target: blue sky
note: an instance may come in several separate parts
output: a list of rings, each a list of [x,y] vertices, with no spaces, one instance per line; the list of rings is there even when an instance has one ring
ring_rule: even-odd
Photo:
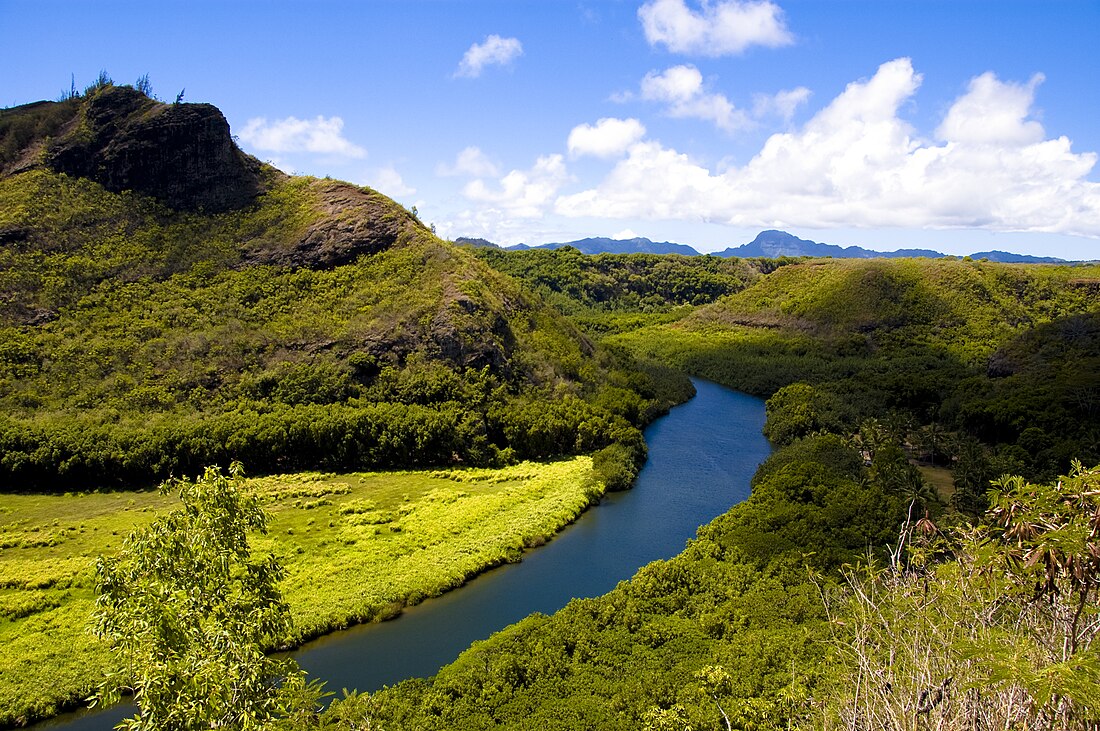
[[[147,73],[159,98],[212,103],[224,112],[245,150],[290,172],[326,175],[377,188],[418,212],[444,236],[481,236],[502,244],[571,240],[587,236],[639,236],[685,243],[705,252],[747,242],[764,228],[780,228],[813,240],[887,250],[920,246],[958,255],[991,248],[1068,258],[1100,258],[1100,62],[1096,59],[1100,3],[1094,0],[904,2],[891,0],[584,0],[301,2],[227,0],[179,2],[0,0],[0,106],[56,98],[74,82],[83,89],[104,69],[120,84]]]

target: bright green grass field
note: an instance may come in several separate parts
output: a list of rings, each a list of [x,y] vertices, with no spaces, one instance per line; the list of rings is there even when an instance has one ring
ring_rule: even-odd
[[[253,537],[254,551],[276,553],[288,572],[282,587],[295,619],[293,643],[354,623],[393,616],[404,606],[439,594],[494,565],[518,559],[523,549],[539,544],[572,521],[604,491],[593,479],[591,457],[579,457],[550,463],[525,463],[499,470],[479,469],[331,474],[311,473],[251,479],[247,487],[263,497],[270,516],[269,535]],[[94,557],[115,552],[131,530],[149,523],[158,512],[174,508],[176,498],[153,492],[57,495],[0,495],[0,726],[9,726],[45,716],[90,694],[111,658],[87,629],[94,600]]]

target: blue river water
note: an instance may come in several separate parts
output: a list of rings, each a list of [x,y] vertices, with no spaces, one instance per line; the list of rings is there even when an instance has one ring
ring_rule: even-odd
[[[350,628],[308,643],[292,654],[309,675],[323,680],[329,690],[352,689],[369,692],[411,677],[427,677],[455,659],[465,648],[534,612],[553,613],[573,598],[602,595],[633,575],[642,565],[678,554],[700,525],[705,524],[748,496],[751,476],[771,451],[762,433],[765,406],[761,400],[702,380],[694,380],[698,395],[651,424],[645,431],[650,455],[632,490],[609,495],[545,545],[524,555],[522,562],[498,567],[472,580],[463,587],[410,608],[395,620]],[[35,726],[36,731],[108,731],[133,709],[127,706],[103,711],[72,713]]]

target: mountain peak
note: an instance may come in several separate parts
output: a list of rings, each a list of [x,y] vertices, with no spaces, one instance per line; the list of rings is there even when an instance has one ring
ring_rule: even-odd
[[[227,120],[213,104],[165,104],[129,87],[109,84],[90,90],[85,96],[58,102],[42,102],[0,111],[0,137],[5,143],[8,174],[43,164],[56,172],[92,180],[112,192],[132,191],[155,198],[174,209],[215,213],[242,207],[253,201],[262,188],[262,163],[242,152],[233,141]],[[41,155],[27,154],[40,149]]]

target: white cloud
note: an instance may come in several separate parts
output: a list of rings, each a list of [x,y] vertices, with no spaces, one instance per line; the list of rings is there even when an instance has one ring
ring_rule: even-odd
[[[693,162],[686,155],[664,148],[656,141],[644,141],[632,146],[627,157],[619,162],[598,188],[558,198],[555,205],[556,212],[568,216],[589,216],[615,218],[669,219],[705,219],[709,215],[722,184],[704,168]]]
[[[498,188],[491,188],[481,179],[472,181],[465,186],[463,194],[472,201],[489,204],[506,211],[516,217],[539,218],[553,202],[558,191],[570,179],[561,154],[540,156],[533,167],[527,171],[513,170],[498,180]]]
[[[311,120],[301,120],[294,117],[271,121],[264,118],[255,118],[248,120],[243,131],[239,133],[240,139],[256,150],[283,153],[305,152],[351,158],[364,158],[367,153],[365,149],[347,140],[343,135],[343,118],[319,116]]]
[[[638,119],[601,118],[595,125],[584,124],[574,127],[568,137],[567,146],[570,154],[575,156],[590,155],[598,157],[613,157],[621,154],[645,135],[646,129]]]
[[[652,45],[664,45],[672,52],[713,57],[740,53],[754,45],[777,47],[792,44],[794,39],[784,24],[782,9],[768,0],[721,0],[717,2],[703,1],[699,11],[694,11],[682,0],[652,0],[641,7],[638,12],[648,42]]]
[[[678,65],[659,73],[650,71],[641,81],[641,97],[646,100],[664,103],[668,114],[674,117],[687,118],[696,118],[712,122],[721,129],[730,132],[747,127],[750,123],[748,115],[734,106],[723,94],[705,92],[702,75],[697,68],[691,65]]]
[[[517,218],[506,210],[490,206],[481,206],[460,211],[439,222],[438,230],[441,235],[448,238],[459,236],[481,237],[502,246],[507,246],[522,243],[539,243],[547,241],[561,241],[581,238],[586,233],[572,232],[563,233],[560,229],[545,225],[545,221],[539,219]]]
[[[368,178],[368,185],[378,191],[392,198],[406,197],[415,194],[416,189],[406,184],[399,172],[392,165],[375,170]]]
[[[973,79],[968,91],[951,105],[939,130],[943,144],[922,140],[898,112],[922,83],[908,58],[885,62],[871,79],[854,82],[797,131],[772,135],[748,164],[716,172],[653,140],[635,144],[598,187],[557,198],[555,211],[570,216],[714,221],[739,226],[823,228],[846,227],[977,228],[996,231],[1031,231],[1100,237],[1100,184],[1087,179],[1098,158],[1095,152],[1073,153],[1068,138],[1047,139],[1040,124],[1027,119],[1037,78],[1024,87],[998,81],[991,73]],[[979,130],[972,121],[978,109],[993,121],[988,130]]]
[[[614,240],[629,240],[639,238],[638,234],[631,229],[627,228],[612,235],[610,238]]]
[[[475,43],[468,49],[461,60],[455,73],[455,77],[477,78],[484,68],[489,65],[506,65],[523,53],[521,42],[515,38],[503,38],[495,34],[487,37],[484,43]]]
[[[798,107],[808,102],[812,92],[807,87],[798,87],[790,90],[783,90],[773,95],[761,94],[754,95],[753,116],[759,118],[775,115],[779,116],[785,122],[789,123]]]
[[[649,72],[641,82],[642,98],[649,100],[661,101],[674,104],[687,102],[702,94],[702,76],[696,67],[689,65],[679,65],[670,68],[659,74],[655,72]]]
[[[436,168],[436,174],[442,177],[493,177],[499,174],[497,165],[476,146],[469,146],[459,152],[454,163],[450,165],[441,163]]]
[[[999,143],[1009,145],[1033,144],[1043,139],[1044,131],[1040,122],[1027,120],[1034,98],[1035,89],[1044,79],[1043,74],[1036,74],[1026,86],[999,81],[993,73],[987,72],[973,79],[969,85],[968,92],[953,105],[937,132],[939,138],[950,142],[981,143]]]

